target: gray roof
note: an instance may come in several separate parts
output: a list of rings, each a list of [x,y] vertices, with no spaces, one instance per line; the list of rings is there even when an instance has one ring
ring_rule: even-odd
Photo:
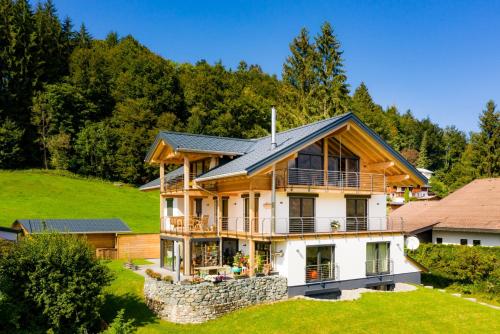
[[[199,182],[231,175],[249,175],[287,156],[299,148],[307,145],[321,138],[339,126],[350,120],[356,123],[376,141],[385,148],[425,183],[429,181],[419,171],[368,127],[357,117],[351,112],[278,133],[276,137],[277,147],[271,150],[271,137],[268,136],[253,140],[237,139],[167,132],[160,132],[146,160],[150,158],[153,150],[161,139],[176,147],[187,149],[187,151],[215,151],[222,152],[223,150],[240,152],[240,156],[235,157],[232,161],[217,167],[197,177]],[[180,142],[186,139],[186,143]]]
[[[19,219],[15,221],[20,224],[30,233],[38,233],[44,231],[48,231],[72,233],[108,233],[131,232],[130,228],[120,219],[112,218],[114,219]]]
[[[153,152],[154,147],[162,140],[164,141],[176,151],[183,152],[198,152],[215,153],[229,155],[243,155],[254,145],[255,141],[251,139],[244,139],[223,137],[195,134],[174,132],[168,131],[161,131],[156,137],[155,141],[153,144],[146,157],[146,161],[149,160]]]

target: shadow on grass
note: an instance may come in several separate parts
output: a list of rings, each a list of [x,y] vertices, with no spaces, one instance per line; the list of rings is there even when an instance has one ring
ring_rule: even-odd
[[[450,278],[439,274],[440,273],[422,273],[421,278],[423,284],[426,285],[431,285],[435,287],[436,288],[446,288],[455,283],[461,283],[458,281]]]
[[[134,326],[141,327],[156,322],[158,320],[154,313],[148,308],[143,299],[132,293],[128,293],[123,295],[119,295],[107,294],[105,297],[105,302],[103,308],[102,316],[105,321],[109,323],[113,320],[119,310],[125,309],[125,319],[134,319]]]

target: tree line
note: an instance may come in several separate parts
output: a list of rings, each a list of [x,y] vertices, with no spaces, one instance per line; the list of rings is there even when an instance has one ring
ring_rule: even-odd
[[[211,65],[204,60],[191,64],[180,64],[156,55],[131,36],[121,37],[111,31],[104,40],[94,39],[84,25],[75,30],[69,18],[60,19],[52,1],[39,3],[33,8],[27,0],[0,0],[0,168],[50,168],[68,170],[80,174],[139,184],[155,177],[156,171],[142,161],[158,129],[226,136],[250,138],[266,135],[270,127],[270,107],[276,106],[278,113],[278,128],[282,130],[352,111],[413,164],[436,171],[433,186],[442,195],[478,177],[491,177],[500,175],[499,140],[499,113],[493,101],[489,101],[480,117],[480,132],[467,134],[453,126],[442,128],[428,118],[418,119],[409,111],[401,112],[396,106],[382,107],[373,100],[366,85],[362,82],[352,93],[343,67],[344,57],[339,40],[327,21],[316,36],[311,37],[305,28],[290,44],[290,53],[283,65],[282,78],[265,73],[259,66],[241,62],[236,69],[227,68],[220,62]]]

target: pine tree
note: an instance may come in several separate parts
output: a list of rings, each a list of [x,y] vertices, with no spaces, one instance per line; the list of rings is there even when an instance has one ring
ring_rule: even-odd
[[[500,112],[496,110],[495,102],[491,100],[487,103],[486,108],[480,117],[480,126],[481,132],[474,139],[473,143],[475,155],[474,159],[478,169],[479,175],[490,177],[494,177],[500,175]]]
[[[346,82],[347,78],[343,66],[343,61],[342,56],[343,52],[340,48],[340,43],[337,39],[330,24],[326,21],[321,28],[321,33],[315,39],[315,51],[317,54],[315,65],[315,69],[319,84],[318,87],[318,97],[321,101],[321,105],[322,113],[324,118],[330,117],[334,115],[343,113],[348,111],[349,107],[349,90]]]
[[[427,147],[428,145],[428,133],[424,132],[420,147],[418,160],[417,161],[417,167],[422,168],[428,168],[430,164],[430,161],[428,157]]]
[[[82,23],[79,30],[76,35],[76,44],[81,48],[90,48],[92,40],[92,37],[88,31],[84,23]]]
[[[283,81],[296,90],[298,97],[298,103],[300,111],[305,115],[314,115],[314,108],[312,102],[311,95],[317,85],[317,81],[315,71],[316,55],[313,44],[311,44],[308,31],[304,27],[298,36],[294,38],[290,46],[291,55],[287,58],[283,68]]]

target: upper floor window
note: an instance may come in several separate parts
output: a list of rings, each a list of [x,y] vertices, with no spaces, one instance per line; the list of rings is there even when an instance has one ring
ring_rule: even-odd
[[[192,175],[198,176],[208,171],[209,169],[210,163],[210,159],[202,159],[204,160],[200,160],[193,162],[190,163],[190,170]]]

